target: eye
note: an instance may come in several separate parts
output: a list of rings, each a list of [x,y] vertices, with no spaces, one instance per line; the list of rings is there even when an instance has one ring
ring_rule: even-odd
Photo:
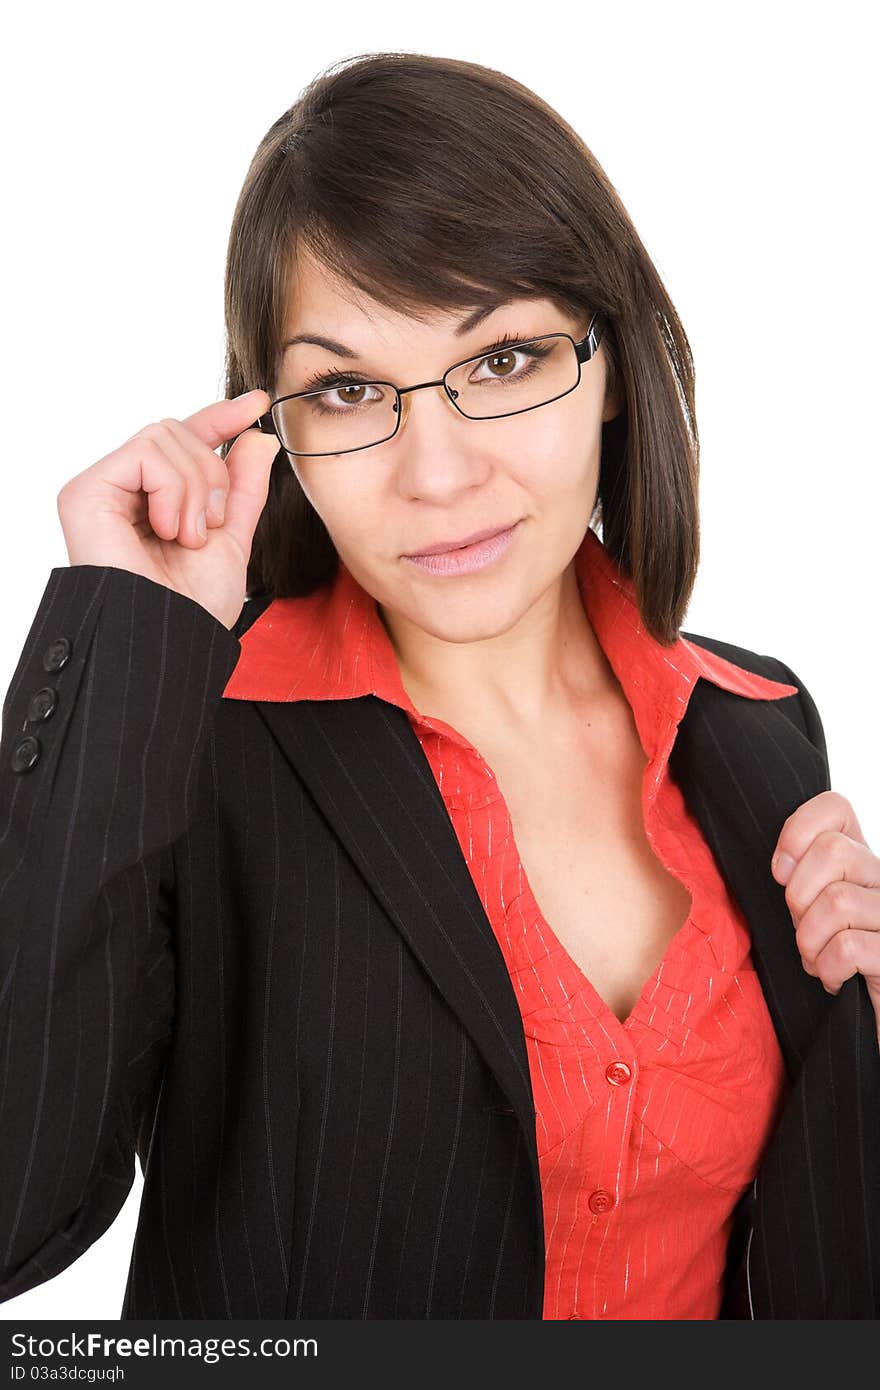
[[[553,349],[549,341],[524,341],[520,338],[509,338],[496,343],[476,364],[473,372],[468,378],[469,384],[482,385],[489,382],[521,381],[531,376],[538,368],[539,361],[549,356]]]
[[[383,393],[378,384],[356,378],[347,374],[325,372],[314,376],[302,389],[318,393],[306,397],[305,402],[312,411],[325,414],[332,413],[340,414],[373,404],[383,399]]]
[[[498,350],[483,358],[477,367],[477,371],[485,365],[489,368],[489,377],[503,378],[514,374],[516,370],[516,359],[520,354],[525,355],[525,350],[512,347],[508,347],[503,350]],[[480,378],[476,379],[487,379],[486,377]]]
[[[337,403],[328,398],[336,395],[343,406],[357,406],[379,398],[381,394],[376,387],[368,383],[354,382],[348,382],[324,390],[322,394],[322,404],[333,406]],[[370,399],[366,395],[367,390],[375,393]]]

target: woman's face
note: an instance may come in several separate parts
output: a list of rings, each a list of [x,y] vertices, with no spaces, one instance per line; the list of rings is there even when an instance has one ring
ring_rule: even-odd
[[[583,538],[596,504],[602,422],[618,414],[620,400],[606,398],[606,359],[603,345],[582,368],[578,387],[548,405],[504,418],[473,421],[457,413],[440,386],[403,397],[408,414],[394,437],[367,449],[335,456],[291,458],[291,464],[308,499],[322,519],[343,563],[362,587],[399,620],[449,642],[477,641],[509,629],[548,589],[559,583]],[[547,300],[518,299],[496,310],[464,337],[454,331],[464,314],[438,314],[426,324],[388,310],[369,300],[357,306],[316,262],[301,256],[284,338],[306,333],[324,336],[350,348],[356,356],[340,358],[313,344],[297,343],[287,348],[275,387],[277,396],[300,391],[314,372],[351,369],[402,386],[440,378],[448,366],[476,355],[508,331],[520,339],[565,330],[578,342],[588,327]],[[493,562],[469,573],[437,574],[405,557],[426,547],[517,522],[510,543]]]

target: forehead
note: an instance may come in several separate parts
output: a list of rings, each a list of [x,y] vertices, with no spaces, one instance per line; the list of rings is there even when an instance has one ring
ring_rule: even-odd
[[[460,308],[445,309],[395,310],[374,299],[334,273],[332,268],[317,260],[306,250],[300,250],[291,269],[284,323],[284,339],[310,329],[352,342],[355,336],[364,342],[405,338],[417,339],[434,332],[451,339],[472,313],[481,323],[501,317],[505,310],[516,314],[525,328],[538,327],[545,322],[569,317],[551,298],[525,296],[508,299],[502,306],[499,294],[497,307],[489,306],[478,312],[476,299],[469,305],[464,295]],[[296,345],[301,352],[306,345]]]
[[[381,312],[382,306],[361,293],[347,281],[336,275],[331,267],[315,259],[309,251],[299,250],[291,268],[286,306],[287,312],[286,322],[299,321],[314,313],[338,317],[350,317]]]

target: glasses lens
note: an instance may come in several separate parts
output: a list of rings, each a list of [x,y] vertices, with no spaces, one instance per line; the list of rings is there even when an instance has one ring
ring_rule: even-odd
[[[282,446],[296,454],[333,454],[361,448],[381,442],[394,434],[397,422],[396,393],[388,383],[351,382],[275,403],[273,416]]]
[[[471,418],[490,418],[526,410],[553,400],[574,388],[579,381],[579,366],[573,342],[567,336],[549,336],[498,349],[486,356],[466,362],[448,374],[447,383],[460,410]]]

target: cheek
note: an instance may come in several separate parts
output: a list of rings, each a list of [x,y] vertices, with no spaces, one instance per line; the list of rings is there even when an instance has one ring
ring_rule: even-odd
[[[599,450],[594,448],[581,430],[555,424],[544,432],[534,432],[531,438],[522,439],[516,449],[515,460],[505,470],[527,495],[550,507],[570,505],[573,499],[579,499],[595,488],[598,475]]]
[[[322,506],[320,478],[308,460],[291,460],[291,469],[301,489],[312,506],[324,520]]]
[[[367,470],[336,469],[332,460],[322,469],[316,460],[301,460],[294,471],[308,500],[320,517],[338,549],[344,549],[349,536],[355,537],[369,531],[374,518],[382,518],[383,510],[377,473],[371,478]]]
[[[582,482],[595,466],[601,449],[601,431],[584,419],[584,409],[575,392],[546,407],[533,412],[527,429],[521,430],[515,441],[516,456],[521,460],[529,475],[538,479],[552,479],[557,488]]]

